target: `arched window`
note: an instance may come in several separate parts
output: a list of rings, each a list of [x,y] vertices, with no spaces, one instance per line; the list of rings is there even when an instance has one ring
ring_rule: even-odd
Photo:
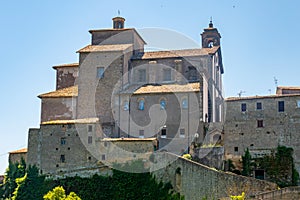
[[[160,108],[161,110],[165,110],[166,108],[166,98],[165,100],[164,98],[160,100]]]
[[[188,102],[187,98],[184,98],[182,101],[182,109],[188,109]]]
[[[124,101],[123,105],[123,109],[124,111],[128,111],[129,109],[129,102],[128,101]]]
[[[143,99],[139,99],[138,102],[138,109],[140,110],[144,110],[144,108],[145,100]]]

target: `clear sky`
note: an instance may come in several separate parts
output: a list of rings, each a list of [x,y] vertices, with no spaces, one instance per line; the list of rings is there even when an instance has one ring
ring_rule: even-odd
[[[89,29],[110,28],[112,25],[111,18],[117,15],[117,11],[121,10],[121,16],[126,18],[126,27],[134,27],[138,29],[148,27],[162,28],[176,31],[190,38],[200,45],[200,34],[208,25],[210,17],[213,17],[214,26],[217,27],[222,36],[221,44],[225,72],[224,76],[225,96],[236,96],[239,91],[245,91],[244,95],[263,95],[275,92],[274,76],[278,81],[278,85],[299,85],[299,79],[300,67],[297,61],[300,43],[299,37],[300,33],[300,1],[296,0],[250,0],[198,0],[192,1],[142,0],[138,1],[128,0],[103,1],[95,0],[66,0],[40,1],[36,0],[24,1],[11,0],[0,2],[0,41],[1,69],[2,75],[0,87],[1,93],[0,105],[1,117],[0,174],[3,174],[7,165],[7,152],[27,146],[27,135],[29,127],[39,127],[40,113],[40,101],[36,95],[55,89],[55,71],[51,68],[54,65],[79,61],[77,50],[90,43]]]

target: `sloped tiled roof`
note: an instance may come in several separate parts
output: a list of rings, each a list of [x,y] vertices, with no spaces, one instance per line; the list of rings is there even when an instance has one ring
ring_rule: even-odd
[[[278,86],[277,89],[281,89],[294,90],[300,90],[300,86]]]
[[[95,52],[104,52],[119,51],[123,51],[133,46],[132,44],[117,44],[113,45],[89,45],[77,51],[77,53]]]
[[[40,123],[43,125],[48,125],[65,124],[80,124],[91,123],[95,123],[99,122],[99,118],[82,118],[84,119],[79,119],[63,120],[53,120]]]
[[[79,65],[79,63],[69,63],[67,64],[56,65],[52,67],[55,69],[59,68],[74,67],[78,67]]]
[[[78,95],[78,86],[76,85],[77,86],[73,86],[65,88],[50,92],[42,94],[37,97],[41,98],[52,98],[69,97],[77,97]]]
[[[104,141],[114,142],[119,141],[134,141],[132,142],[139,141],[153,141],[158,139],[154,138],[105,138],[101,140]]]
[[[27,148],[23,148],[21,149],[9,152],[11,154],[25,153],[27,153]]]
[[[200,84],[198,83],[188,83],[190,84],[179,85],[181,84],[176,84],[158,85],[149,85],[143,86],[136,90],[133,94],[141,94],[160,93],[166,93],[191,92],[196,92],[200,91]]]
[[[165,51],[158,51],[146,52],[140,53],[133,57],[133,59],[153,59],[162,58],[181,57],[185,57],[196,56],[213,54],[217,52],[219,48],[219,46],[215,46],[211,48],[192,49],[175,50]]]

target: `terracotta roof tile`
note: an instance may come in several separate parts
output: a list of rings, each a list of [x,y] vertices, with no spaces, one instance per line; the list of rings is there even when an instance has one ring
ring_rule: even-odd
[[[91,123],[95,123],[99,122],[99,118],[82,118],[84,119],[79,119],[63,120],[55,120],[43,122],[40,124],[45,125],[49,125],[66,124],[82,124]]]
[[[79,65],[79,63],[69,63],[67,64],[56,65],[52,67],[55,69],[59,68],[74,67],[78,67]]]
[[[178,84],[174,84],[158,85],[148,85],[140,87],[140,88],[133,92],[133,94],[141,94],[160,93],[169,93],[188,92],[196,92],[200,91],[200,84],[198,83],[191,83],[182,85]]]
[[[300,86],[279,86],[276,88],[283,89],[296,90],[300,90]]]
[[[73,86],[66,88],[61,89],[54,91],[42,94],[37,97],[41,98],[53,98],[70,97],[77,97],[78,95],[78,86],[76,85],[77,86]]]
[[[215,46],[211,48],[192,49],[175,50],[165,51],[158,51],[146,52],[140,53],[133,57],[133,59],[149,59],[162,58],[181,57],[185,57],[196,56],[213,54],[217,52],[219,48],[219,46]]]
[[[9,152],[11,154],[25,153],[27,153],[27,148],[23,148],[21,149]]]
[[[118,44],[114,45],[89,45],[77,51],[77,53],[95,52],[103,52],[120,51],[124,51],[133,46],[132,44]]]
[[[105,138],[100,141],[103,141],[115,142],[118,141],[131,141],[135,142],[136,141],[153,141],[158,139],[155,138]]]

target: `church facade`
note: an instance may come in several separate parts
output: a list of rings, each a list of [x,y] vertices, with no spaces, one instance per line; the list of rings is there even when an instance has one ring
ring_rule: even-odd
[[[210,123],[222,122],[224,117],[223,109],[222,76],[224,72],[222,61],[220,42],[221,37],[218,31],[211,22],[201,35],[202,43],[202,48],[164,51],[144,51],[145,41],[134,28],[125,28],[125,19],[121,17],[114,17],[112,29],[90,30],[91,38],[91,44],[78,50],[79,62],[52,67],[56,70],[56,90],[51,92],[39,95],[41,102],[41,120],[40,129],[29,129],[28,148],[28,163],[37,165],[45,174],[54,174],[58,171],[97,166],[100,161],[109,160],[103,146],[108,138],[134,138],[141,141],[147,138],[154,138],[145,143],[148,151],[150,142],[155,150],[161,150],[181,154],[188,151],[190,144],[197,136],[198,141],[203,141],[206,135],[204,126]]]

